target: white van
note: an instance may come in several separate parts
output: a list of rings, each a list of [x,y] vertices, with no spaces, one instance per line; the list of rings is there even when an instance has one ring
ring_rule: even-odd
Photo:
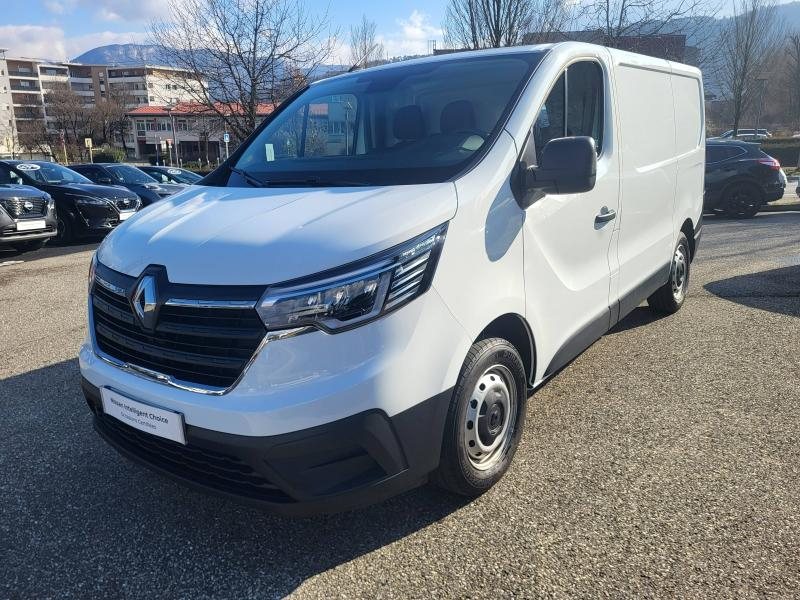
[[[394,64],[319,81],[292,97],[204,182],[145,209],[116,229],[98,249],[89,276],[89,335],[79,354],[84,389],[98,433],[123,454],[185,482],[289,514],[341,510],[376,501],[431,480],[459,494],[478,495],[498,481],[509,466],[522,435],[527,396],[644,300],[658,312],[673,313],[683,304],[701,227],[704,163],[704,109],[700,71],[688,66],[586,44],[561,44],[461,53]]]

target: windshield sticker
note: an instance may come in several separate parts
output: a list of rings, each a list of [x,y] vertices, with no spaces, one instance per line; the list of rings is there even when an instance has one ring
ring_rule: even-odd
[[[180,175],[181,173],[182,172],[178,169],[168,169],[167,172],[168,173],[172,175]]]
[[[17,169],[21,170],[22,171],[33,171],[41,169],[40,165],[35,164],[31,163],[22,163],[17,165]]]
[[[273,144],[269,143],[267,143],[266,145],[265,143],[266,158],[267,162],[271,162],[275,160],[275,155],[274,148]]]

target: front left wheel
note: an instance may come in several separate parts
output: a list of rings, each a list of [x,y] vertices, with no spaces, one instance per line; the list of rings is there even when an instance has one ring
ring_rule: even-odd
[[[501,338],[489,338],[475,343],[467,355],[454,391],[445,427],[440,464],[432,479],[437,485],[455,493],[468,496],[480,495],[494,485],[507,471],[518,446],[524,426],[527,389],[525,370],[521,357],[513,345]]]

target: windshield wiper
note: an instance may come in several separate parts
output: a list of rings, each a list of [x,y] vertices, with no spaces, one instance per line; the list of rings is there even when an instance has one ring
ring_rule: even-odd
[[[251,186],[256,187],[265,187],[265,185],[268,185],[268,182],[264,182],[256,178],[244,170],[233,167],[229,167],[230,171],[239,175],[247,181]]]

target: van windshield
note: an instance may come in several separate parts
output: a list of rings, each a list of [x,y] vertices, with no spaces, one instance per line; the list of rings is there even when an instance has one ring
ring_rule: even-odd
[[[342,185],[389,185],[438,182],[447,180],[468,167],[497,136],[516,100],[542,56],[541,51],[508,54],[491,54],[381,68],[323,81],[309,87],[271,121],[244,150],[227,185],[329,186]]]

